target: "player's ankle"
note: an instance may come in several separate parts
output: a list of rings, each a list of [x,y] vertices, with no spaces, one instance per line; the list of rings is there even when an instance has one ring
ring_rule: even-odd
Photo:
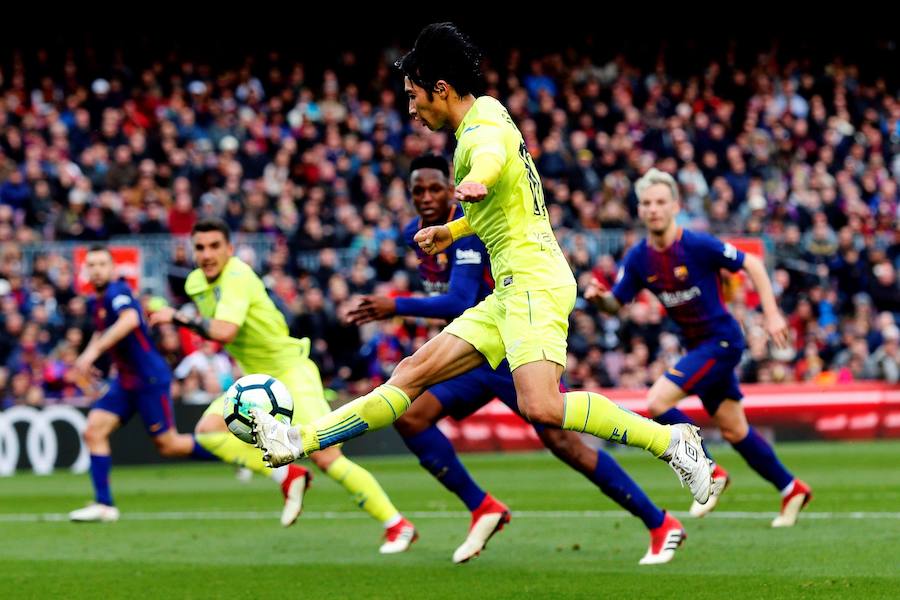
[[[672,425],[668,425],[671,435],[671,439],[667,448],[659,458],[665,461],[670,461],[675,452],[682,437],[680,429]]]
[[[385,529],[389,529],[401,523],[403,519],[402,515],[398,512],[392,517],[383,522],[383,526]]]
[[[288,441],[292,444],[295,448],[300,449],[302,448],[302,437],[299,428],[292,427],[288,429],[287,436]]]

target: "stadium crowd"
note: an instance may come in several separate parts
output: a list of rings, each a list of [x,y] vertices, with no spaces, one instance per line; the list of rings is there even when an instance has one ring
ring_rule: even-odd
[[[433,322],[392,320],[357,328],[344,319],[355,295],[374,292],[398,296],[420,293],[415,255],[404,246],[400,231],[414,215],[405,183],[411,160],[426,151],[452,157],[453,135],[429,132],[408,119],[402,85],[391,65],[400,50],[390,47],[375,58],[344,51],[324,69],[274,52],[232,66],[213,65],[171,53],[146,63],[127,61],[121,51],[104,67],[86,66],[76,51],[42,50],[34,56],[15,53],[0,74],[0,405],[68,402],[92,393],[71,374],[71,365],[93,330],[84,297],[76,294],[70,253],[23,251],[48,240],[90,242],[161,233],[172,237],[166,301],[184,302],[182,284],[191,264],[186,236],[200,216],[222,216],[236,232],[268,235],[275,249],[255,261],[296,336],[308,336],[327,385],[336,390],[368,389],[440,325]],[[773,271],[777,297],[791,324],[792,349],[780,353],[768,347],[754,293],[738,278],[725,278],[725,296],[746,331],[748,346],[739,374],[745,382],[900,380],[900,194],[900,95],[889,79],[861,75],[860,67],[845,60],[762,52],[745,61],[730,53],[676,75],[661,53],[655,64],[634,64],[624,55],[598,57],[573,51],[534,57],[516,49],[485,61],[485,91],[505,102],[542,174],[550,217],[581,283],[594,276],[611,283],[622,254],[639,236],[633,181],[653,165],[674,175],[682,187],[682,224],[727,238],[759,240]],[[568,378],[574,386],[644,388],[678,359],[682,347],[656,300],[647,294],[616,317],[604,317],[582,302],[571,316]],[[219,348],[186,332],[162,327],[156,339],[177,375],[176,398],[203,403],[227,387],[237,373]],[[161,299],[142,294],[148,310]],[[617,240],[611,255],[601,241]]]

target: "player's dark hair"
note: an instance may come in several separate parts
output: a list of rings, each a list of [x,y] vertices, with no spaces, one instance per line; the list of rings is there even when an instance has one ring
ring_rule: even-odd
[[[418,157],[413,160],[410,165],[410,175],[415,171],[419,169],[435,169],[441,172],[445,177],[449,178],[449,163],[443,156],[431,154],[426,154]]]
[[[104,252],[111,256],[113,255],[106,245],[97,243],[99,244],[93,244],[88,247],[87,253],[100,252]]]
[[[394,65],[415,84],[425,89],[431,98],[438,80],[443,80],[449,83],[461,97],[475,93],[481,82],[480,62],[481,58],[480,51],[452,22],[432,23],[422,29],[412,50],[397,61]]]
[[[192,236],[199,232],[212,232],[217,231],[222,233],[227,243],[230,242],[231,236],[231,230],[225,221],[219,218],[211,217],[207,217],[197,221],[193,227],[191,233]]]

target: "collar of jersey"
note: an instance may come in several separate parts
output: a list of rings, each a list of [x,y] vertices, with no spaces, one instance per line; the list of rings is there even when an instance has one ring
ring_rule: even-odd
[[[484,96],[477,98],[466,114],[455,132],[455,136],[457,140],[461,137],[470,123],[475,118],[477,111],[476,109]]]

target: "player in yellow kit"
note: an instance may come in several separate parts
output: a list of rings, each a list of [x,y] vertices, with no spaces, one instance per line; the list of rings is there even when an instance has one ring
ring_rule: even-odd
[[[310,340],[290,337],[285,319],[268,294],[262,281],[247,264],[234,256],[228,226],[220,219],[203,219],[194,226],[191,237],[197,269],[191,272],[185,283],[185,290],[200,311],[194,316],[169,308],[158,311],[151,317],[151,324],[172,322],[189,327],[207,338],[222,342],[245,374],[266,373],[282,381],[290,392],[294,403],[293,423],[297,425],[311,422],[329,413],[318,369],[308,357]],[[380,549],[381,553],[389,554],[406,551],[417,536],[414,526],[400,514],[371,474],[345,457],[337,445],[309,453],[309,457],[318,467],[350,493],[357,504],[385,526],[385,541]],[[239,462],[255,470],[266,469],[259,449],[243,442],[228,432],[223,416],[223,396],[209,406],[197,426],[197,439],[207,450],[229,462]],[[306,485],[296,490],[298,515]]]
[[[456,199],[462,202],[465,217],[447,224],[422,229],[414,238],[427,254],[443,251],[458,237],[475,234],[484,242],[490,257],[496,289],[479,304],[465,311],[439,334],[398,365],[389,380],[374,391],[309,424],[293,427],[280,424],[264,412],[254,411],[257,442],[273,465],[287,464],[299,457],[386,425],[397,419],[426,388],[472,369],[486,360],[494,368],[506,357],[512,372],[520,410],[533,422],[592,434],[604,439],[645,449],[670,464],[701,505],[707,501],[712,483],[709,464],[702,452],[697,428],[683,425],[664,426],[622,409],[600,394],[583,391],[559,392],[559,381],[566,362],[568,318],[576,299],[576,282],[551,229],[544,202],[541,182],[522,137],[505,108],[495,98],[473,95],[478,82],[479,56],[476,47],[451,23],[436,23],[423,28],[413,49],[396,64],[404,74],[410,115],[433,130],[449,129],[455,132],[457,147],[454,159]]]

